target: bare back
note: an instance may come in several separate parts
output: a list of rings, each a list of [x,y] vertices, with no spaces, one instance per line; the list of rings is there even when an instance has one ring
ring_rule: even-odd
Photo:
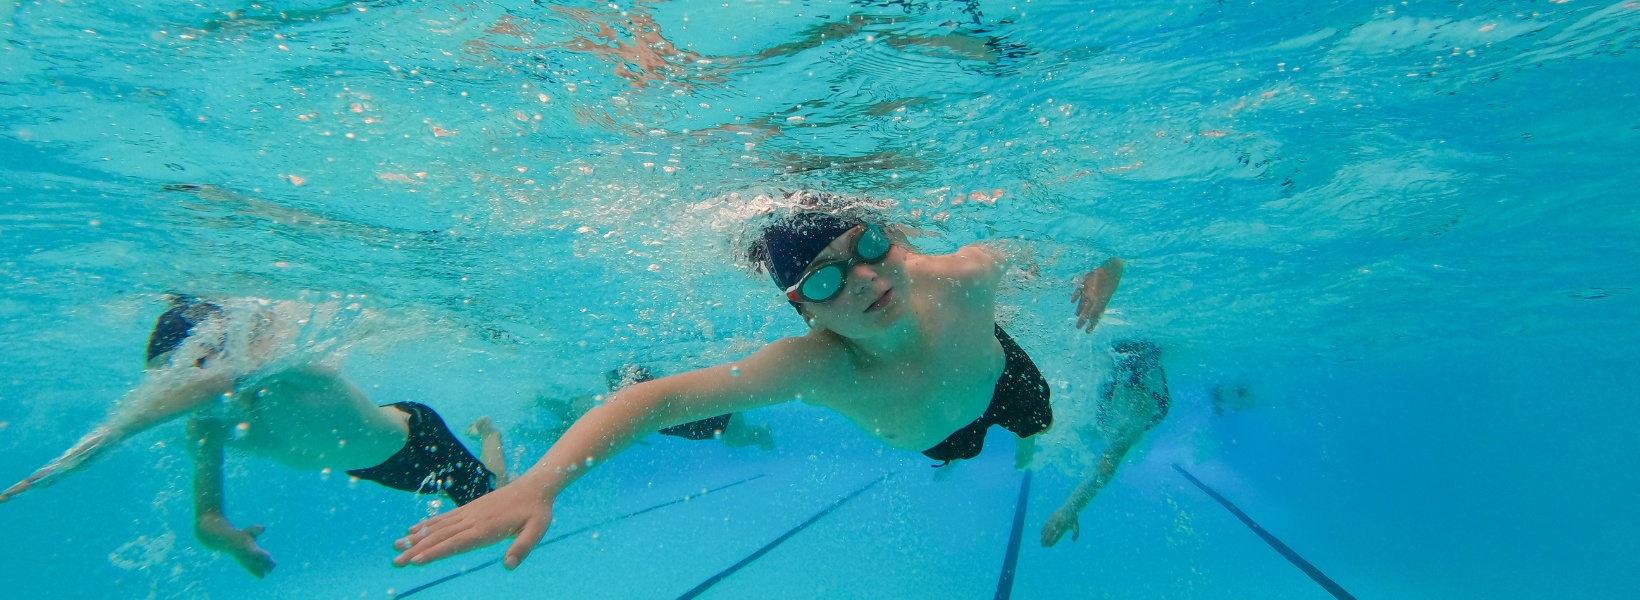
[[[320,367],[305,366],[282,370],[254,382],[233,394],[231,417],[235,416],[240,433],[234,444],[237,448],[267,457],[287,466],[305,470],[333,469],[339,471],[366,468],[382,463],[407,442],[407,414],[392,408],[376,406],[356,388],[337,373]]]

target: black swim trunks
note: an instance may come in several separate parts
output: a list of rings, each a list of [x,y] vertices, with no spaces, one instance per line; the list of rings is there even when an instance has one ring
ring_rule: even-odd
[[[697,441],[712,440],[726,431],[733,413],[727,413],[718,416],[664,428],[657,433]],[[641,365],[628,365],[605,372],[606,383],[611,392],[618,391],[634,384],[655,380],[654,374],[647,368]]]
[[[1026,353],[998,324],[994,330],[1005,354],[1005,369],[995,385],[991,402],[984,414],[977,420],[957,431],[936,446],[924,451],[924,455],[935,460],[944,461],[973,458],[981,452],[987,430],[993,425],[999,425],[1022,438],[1029,437],[1047,429],[1053,422],[1048,383]]]
[[[659,430],[661,434],[699,441],[714,439],[726,430],[733,413],[729,413],[670,427]]]
[[[406,445],[379,466],[348,471],[350,475],[375,482],[390,488],[419,493],[444,493],[460,507],[495,489],[495,476],[455,438],[439,415],[427,406],[414,402],[402,402],[389,405],[408,414],[409,435]]]

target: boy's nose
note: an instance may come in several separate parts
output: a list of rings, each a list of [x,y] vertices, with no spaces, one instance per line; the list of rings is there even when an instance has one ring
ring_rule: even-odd
[[[852,266],[849,270],[848,279],[849,283],[856,291],[868,288],[878,275],[874,265],[863,263],[859,263]]]

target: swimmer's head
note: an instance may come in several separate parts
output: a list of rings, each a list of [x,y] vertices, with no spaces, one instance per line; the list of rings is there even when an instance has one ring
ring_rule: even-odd
[[[835,240],[861,224],[860,220],[841,217],[827,212],[803,211],[785,218],[766,228],[749,253],[751,259],[770,275],[782,291],[796,284],[811,263]]]
[[[865,337],[886,329],[905,313],[910,284],[904,268],[908,252],[904,236],[897,230],[838,212],[811,210],[795,213],[768,227],[749,253],[749,258],[767,272],[810,326],[825,329],[847,338]]]
[[[654,376],[650,370],[643,366],[630,364],[605,372],[606,385],[611,392],[617,391],[638,383],[654,380]]]
[[[148,341],[146,356],[146,365],[148,369],[156,369],[168,362],[172,353],[192,334],[195,327],[206,320],[220,315],[222,311],[220,306],[193,296],[184,294],[167,294],[171,306],[158,319]],[[196,366],[202,366],[205,360],[214,356],[216,352],[208,350],[206,355],[198,359]],[[216,344],[210,347],[220,346]]]
[[[1144,340],[1124,340],[1116,342],[1110,350],[1114,356],[1118,381],[1126,381],[1137,386],[1144,373],[1160,368],[1160,351],[1158,346],[1152,342]]]

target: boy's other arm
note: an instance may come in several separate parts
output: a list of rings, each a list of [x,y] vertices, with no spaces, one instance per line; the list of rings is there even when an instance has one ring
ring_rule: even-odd
[[[1078,318],[1077,328],[1092,333],[1120,283],[1125,263],[1121,258],[1113,257],[1094,270],[1086,274],[1081,278],[1072,294],[1071,301],[1077,304],[1076,314]]]

